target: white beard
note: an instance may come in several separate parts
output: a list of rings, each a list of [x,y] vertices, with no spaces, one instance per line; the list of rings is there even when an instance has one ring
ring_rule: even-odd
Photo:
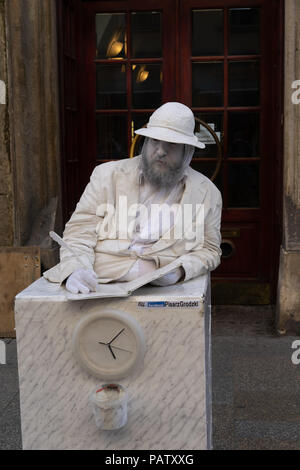
[[[182,160],[180,166],[172,167],[165,162],[166,167],[162,171],[156,163],[158,161],[164,161],[159,156],[155,159],[151,159],[151,163],[149,163],[149,156],[147,150],[147,143],[148,139],[145,138],[141,154],[142,154],[142,160],[141,162],[142,172],[147,181],[153,186],[158,189],[164,188],[167,189],[171,189],[176,186],[183,177],[185,169],[189,166],[191,160],[194,152],[194,147],[188,145],[184,145],[184,152]]]

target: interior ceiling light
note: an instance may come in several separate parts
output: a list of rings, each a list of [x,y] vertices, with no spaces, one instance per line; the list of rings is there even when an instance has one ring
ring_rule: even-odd
[[[149,71],[146,70],[146,66],[144,65],[142,65],[139,70],[137,75],[136,82],[139,83],[146,81],[149,75]]]
[[[123,32],[123,28],[121,27],[117,29],[117,30],[113,35],[108,45],[106,55],[109,58],[116,58],[121,52],[124,46],[124,43],[120,40],[122,37]],[[125,39],[125,44],[126,42],[126,37]]]

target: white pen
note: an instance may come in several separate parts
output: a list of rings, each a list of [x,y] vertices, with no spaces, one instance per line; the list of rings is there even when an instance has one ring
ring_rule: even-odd
[[[90,267],[87,268],[87,267],[84,263],[72,248],[56,233],[54,231],[50,231],[49,234],[51,238],[61,246],[65,248],[76,258],[79,263],[83,265],[85,269],[90,269]]]
[[[71,247],[55,232],[54,231],[50,231],[49,234],[51,238],[61,246],[67,249],[77,260],[85,269],[90,269],[89,265],[88,268],[84,263]],[[99,280],[97,277],[97,281],[99,284]]]

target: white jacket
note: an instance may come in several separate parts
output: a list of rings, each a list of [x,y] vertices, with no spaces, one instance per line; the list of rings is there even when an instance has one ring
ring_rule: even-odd
[[[212,270],[219,266],[221,253],[220,244],[221,240],[220,227],[222,207],[222,200],[220,192],[212,182],[205,176],[189,167],[187,173],[183,195],[180,204],[204,205],[204,239],[200,244],[196,237],[194,242],[185,238],[177,239],[165,235],[139,255],[128,250],[133,238],[117,239],[112,238],[109,233],[112,226],[116,219],[111,217],[102,209],[107,204],[111,204],[115,209],[117,218],[119,207],[119,196],[126,196],[128,207],[139,202],[139,171],[141,155],[130,159],[104,163],[96,167],[86,188],[72,216],[66,225],[63,236],[64,241],[71,246],[81,259],[82,263],[63,247],[60,251],[60,263],[43,274],[46,279],[53,282],[62,282],[75,270],[84,266],[95,270],[101,282],[106,283],[117,279],[126,274],[133,265],[138,257],[143,259],[154,260],[157,268],[164,266],[179,257],[185,272],[185,281]],[[105,232],[109,235],[99,236],[104,223],[107,228]],[[192,227],[196,229],[196,216],[194,212]]]

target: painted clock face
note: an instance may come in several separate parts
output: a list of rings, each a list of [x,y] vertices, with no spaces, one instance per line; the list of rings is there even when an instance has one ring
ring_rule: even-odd
[[[141,364],[143,360],[145,352],[145,340],[143,332],[140,326],[134,318],[124,312],[113,310],[107,310],[102,312],[89,315],[81,320],[76,327],[73,336],[72,348],[75,357],[86,371],[97,377],[104,379],[120,379],[134,372]]]

